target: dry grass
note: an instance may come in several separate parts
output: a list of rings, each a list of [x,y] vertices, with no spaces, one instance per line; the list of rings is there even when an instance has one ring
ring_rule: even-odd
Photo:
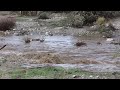
[[[66,59],[61,56],[57,54],[52,53],[48,53],[44,52],[45,53],[41,52],[37,53],[33,52],[28,52],[30,53],[26,53],[22,55],[19,56],[23,58],[28,61],[25,62],[28,62],[32,64],[42,64],[46,63],[57,64],[62,64],[66,63],[75,64],[100,64],[100,62],[95,60],[89,60],[85,59],[79,60],[74,60],[68,57]]]
[[[59,64],[63,63],[61,59],[60,59],[58,55],[50,54],[47,55],[41,58],[40,63],[50,63]]]
[[[104,17],[98,17],[97,21],[96,19],[96,24],[99,25],[104,25],[106,21]]]
[[[27,53],[21,56],[28,59],[39,59],[46,54],[42,53],[35,53],[29,52],[31,53]]]
[[[85,60],[78,60],[71,63],[73,64],[100,64],[100,62],[99,61],[91,60],[83,59]]]

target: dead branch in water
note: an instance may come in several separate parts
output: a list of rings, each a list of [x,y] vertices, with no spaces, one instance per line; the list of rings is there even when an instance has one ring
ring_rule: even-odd
[[[5,46],[6,48],[6,46],[5,44],[4,46],[0,48],[1,51]]]

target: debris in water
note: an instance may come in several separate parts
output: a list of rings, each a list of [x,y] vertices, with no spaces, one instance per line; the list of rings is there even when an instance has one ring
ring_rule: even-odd
[[[51,36],[53,36],[53,34],[51,33],[48,34]]]
[[[4,46],[0,48],[1,51],[5,46],[6,48],[6,46],[5,44]]]
[[[40,39],[40,42],[44,42],[45,40],[44,39]]]
[[[50,32],[46,32],[45,35],[47,36],[50,35],[48,36],[53,36],[53,34],[49,31]]]
[[[109,44],[120,45],[120,42],[112,42]]]
[[[31,38],[27,37],[25,37],[25,43],[30,43],[31,42]]]
[[[84,42],[78,42],[74,45],[79,46],[86,46],[88,45]]]
[[[40,39],[32,39],[32,41],[40,41]]]
[[[97,42],[97,45],[102,45],[102,43],[101,42]]]

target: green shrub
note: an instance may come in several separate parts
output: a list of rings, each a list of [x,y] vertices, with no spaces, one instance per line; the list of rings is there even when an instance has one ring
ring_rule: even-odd
[[[91,25],[96,21],[97,17],[97,16],[91,13],[86,13],[81,15],[84,16],[85,19],[84,24],[85,25]]]
[[[98,32],[103,36],[106,38],[110,38],[113,37],[113,31],[111,29],[107,28],[103,25],[102,25],[100,26],[99,27]]]
[[[70,21],[72,27],[82,28],[81,27],[83,26],[85,19],[83,16],[77,15],[75,16],[74,17],[72,21],[71,19],[71,23]]]
[[[50,19],[49,15],[47,14],[49,13],[43,12],[39,14],[38,19]]]
[[[84,25],[91,25],[95,22],[97,22],[95,21],[99,18],[97,17],[103,17],[107,20],[110,18],[112,18],[120,16],[120,11],[72,11],[68,14],[72,14],[73,16],[78,15],[83,16],[85,20],[84,23]]]
[[[99,25],[105,25],[106,20],[105,19],[104,17],[98,17],[97,21],[96,19],[96,24]]]
[[[81,28],[83,25],[85,20],[83,16],[77,15],[68,15],[66,19],[67,26],[78,28]]]
[[[100,25],[101,24],[105,22],[111,18],[115,17],[120,16],[120,11],[50,11],[48,12],[44,11],[40,11],[38,18],[41,19],[48,19],[50,18],[50,14],[55,13],[65,13],[63,14],[68,15],[66,16],[68,17],[63,20],[55,22],[54,21],[53,25],[63,26],[61,25],[66,26],[67,26],[79,28],[83,26],[90,25],[94,25],[94,23],[96,23]]]
[[[80,28],[83,27],[84,21],[85,20],[83,16],[78,15],[74,15],[71,14],[67,15],[67,17],[61,20],[52,22],[51,23],[52,26],[67,26],[76,28]]]

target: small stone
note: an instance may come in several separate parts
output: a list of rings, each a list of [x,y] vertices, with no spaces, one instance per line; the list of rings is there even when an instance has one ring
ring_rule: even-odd
[[[114,39],[112,38],[107,38],[108,39],[105,41],[111,42],[109,41],[114,41]]]
[[[92,78],[94,76],[90,75],[89,77]]]
[[[44,42],[44,39],[40,39],[40,42]]]
[[[78,76],[74,75],[71,77],[75,78]]]
[[[84,75],[81,76],[84,77]]]
[[[96,76],[97,79],[99,76]]]
[[[101,42],[97,42],[98,45],[101,45]]]
[[[100,76],[95,76],[98,77]]]
[[[15,30],[17,29],[12,29]]]

